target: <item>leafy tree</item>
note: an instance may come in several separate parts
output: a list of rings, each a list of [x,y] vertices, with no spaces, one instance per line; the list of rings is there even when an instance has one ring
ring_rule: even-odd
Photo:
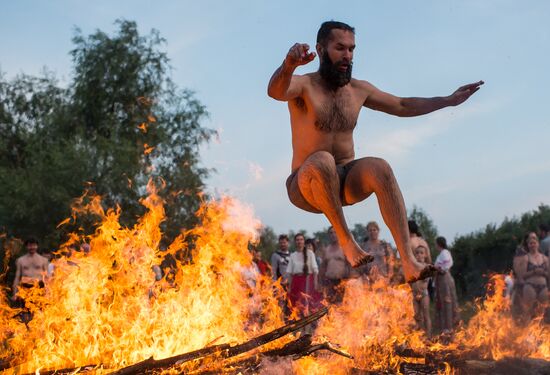
[[[72,139],[65,134],[59,125],[68,118],[70,104],[68,90],[57,87],[57,81],[46,72],[43,77],[33,77],[22,75],[9,82],[0,76],[0,222],[3,228],[8,234],[23,237],[34,235],[50,244],[59,239],[55,231],[56,224],[69,214],[70,201],[81,194],[83,183],[86,179],[86,163],[82,158]]]
[[[178,89],[169,76],[170,68],[168,58],[162,48],[164,41],[155,30],[145,37],[139,34],[135,22],[119,20],[114,36],[99,31],[85,37],[78,29],[73,39],[74,48],[71,52],[74,66],[72,79],[67,88],[60,87],[53,76],[47,72],[41,77],[19,76],[9,82],[0,74],[0,224],[9,236],[37,236],[48,247],[57,247],[62,240],[62,233],[55,226],[69,215],[71,202],[87,188],[101,195],[106,206],[122,206],[122,223],[129,225],[144,211],[138,200],[146,193],[146,182],[151,178],[164,188],[159,192],[166,201],[167,220],[163,225],[168,238],[197,223],[194,213],[200,204],[204,181],[210,171],[199,165],[199,146],[213,135],[213,131],[200,125],[207,115],[205,107],[187,90]],[[66,230],[78,229],[81,223],[75,223]]]
[[[155,177],[157,182],[163,181],[165,187],[161,194],[166,200],[168,217],[164,229],[173,237],[183,228],[188,228],[196,223],[194,214],[200,203],[199,194],[203,189],[208,170],[199,166],[198,147],[213,135],[213,131],[202,127],[201,122],[207,114],[205,107],[188,90],[179,90],[168,75],[169,68],[167,55],[158,48],[165,42],[154,29],[149,36],[139,36],[135,22],[117,21],[119,28],[117,35],[111,36],[99,31],[85,38],[79,30],[73,39],[76,48],[71,51],[75,65],[72,108],[75,120],[74,130],[83,140],[83,148],[92,163],[90,176],[97,191],[108,205],[120,204],[123,208],[123,220],[127,223],[143,212],[138,198],[144,194],[147,181],[150,177]]]
[[[278,236],[275,232],[272,227],[268,226],[263,226],[260,233],[260,239],[257,248],[262,254],[263,259],[269,262],[272,254],[276,251],[278,242]]]
[[[360,224],[361,223],[356,223],[351,231],[353,236],[358,243],[360,243],[364,241],[368,236],[366,225]]]

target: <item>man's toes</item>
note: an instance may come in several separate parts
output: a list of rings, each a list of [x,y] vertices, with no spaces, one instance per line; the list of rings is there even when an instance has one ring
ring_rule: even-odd
[[[432,265],[427,265],[419,274],[418,276],[408,280],[407,282],[409,283],[413,283],[417,281],[426,279],[430,277],[434,276],[437,271],[435,267]]]
[[[353,265],[353,268],[355,268],[360,266],[365,265],[373,261],[374,259],[374,257],[373,256],[369,254],[365,254],[364,256],[359,259],[355,265]]]
[[[435,275],[436,271],[437,271],[435,267],[432,265],[428,265],[420,272],[419,279],[425,279]]]

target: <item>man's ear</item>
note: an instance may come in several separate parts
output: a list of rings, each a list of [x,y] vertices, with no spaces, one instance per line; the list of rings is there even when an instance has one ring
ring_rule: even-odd
[[[324,47],[319,43],[316,44],[316,49],[318,57],[321,58],[321,55],[322,57],[324,51]]]

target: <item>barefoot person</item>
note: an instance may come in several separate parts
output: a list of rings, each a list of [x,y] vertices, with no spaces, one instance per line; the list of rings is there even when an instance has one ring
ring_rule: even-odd
[[[520,288],[520,302],[522,310],[522,319],[525,323],[535,315],[537,304],[543,307],[548,304],[550,279],[550,265],[548,257],[540,252],[540,245],[536,235],[532,236],[529,233],[524,240],[524,245],[528,252],[519,258],[515,263],[515,272],[518,278]]]
[[[405,205],[398,184],[388,163],[381,159],[372,157],[355,159],[353,132],[362,106],[402,117],[423,115],[448,106],[456,106],[469,98],[483,82],[479,82],[463,86],[447,97],[422,98],[401,98],[381,91],[368,82],[351,78],[355,39],[354,28],[340,22],[330,21],[322,24],[317,36],[316,50],[320,58],[320,66],[317,72],[301,75],[293,75],[295,69],[314,60],[316,54],[309,51],[309,45],[297,43],[291,47],[282,64],[273,74],[268,87],[268,95],[277,100],[288,102],[291,122],[293,151],[292,172],[286,182],[289,198],[293,204],[306,211],[325,214],[335,230],[340,244],[347,258],[354,267],[372,259],[360,247],[353,238],[345,220],[342,207],[360,202],[375,192],[379,202],[382,215],[394,238],[401,256],[406,280],[412,281],[420,277],[423,267],[414,259],[409,241]],[[429,269],[421,276],[426,276],[433,270]]]
[[[24,309],[16,315],[24,324],[28,323],[33,317],[33,311],[36,307],[41,308],[36,304],[36,300],[33,302],[34,297],[43,295],[48,269],[48,259],[38,253],[38,241],[33,238],[29,238],[24,243],[27,253],[16,260],[16,272],[13,284],[13,294],[11,298],[15,307]]]
[[[48,269],[48,259],[38,253],[38,241],[33,238],[29,238],[24,243],[27,253],[16,260],[16,272],[13,284],[13,291],[12,300],[16,301],[18,298],[18,292],[20,288],[32,288],[36,286],[42,288],[43,288]]]

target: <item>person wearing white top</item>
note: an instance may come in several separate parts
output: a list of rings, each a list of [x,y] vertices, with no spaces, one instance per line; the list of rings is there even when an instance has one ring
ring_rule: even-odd
[[[436,308],[436,320],[442,333],[450,333],[459,321],[458,306],[455,283],[450,271],[453,261],[451,253],[447,248],[447,243],[445,237],[436,237],[436,248],[439,252],[434,265],[437,271],[435,282],[436,284],[436,294],[435,298]]]
[[[291,254],[289,258],[289,262],[286,271],[289,282],[289,291],[288,295],[290,304],[299,311],[301,315],[306,315],[310,313],[318,307],[320,302],[320,295],[318,291],[318,287],[317,278],[319,270],[314,253],[310,250],[305,248],[305,238],[303,234],[299,233],[295,237],[295,241],[296,251]]]

